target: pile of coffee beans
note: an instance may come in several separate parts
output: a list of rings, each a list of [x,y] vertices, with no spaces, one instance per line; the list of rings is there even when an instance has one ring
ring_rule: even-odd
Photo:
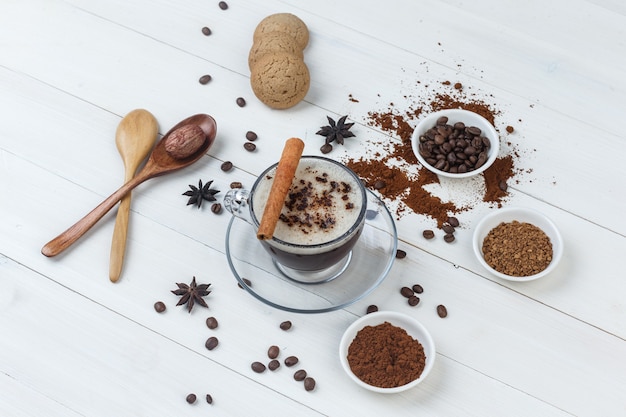
[[[473,126],[467,126],[462,122],[457,122],[452,125],[448,124],[448,117],[442,116],[437,120],[435,125],[419,137],[419,153],[429,165],[438,170],[451,173],[465,173],[478,169],[486,163],[491,145],[490,141],[487,137],[483,136],[480,128]]]
[[[451,243],[455,241],[454,233],[456,229],[460,223],[456,217],[450,216],[452,217],[448,217],[447,222],[440,228],[444,233],[444,242]],[[423,237],[428,240],[432,239],[436,236],[433,230],[427,229],[422,232]]]

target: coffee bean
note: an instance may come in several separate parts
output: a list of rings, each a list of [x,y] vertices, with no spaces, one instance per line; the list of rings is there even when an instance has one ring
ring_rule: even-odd
[[[448,311],[447,313],[447,308],[443,305],[438,305],[436,309],[437,311],[437,313],[440,318],[444,318],[447,317]]]
[[[244,98],[240,97],[239,96],[236,100],[236,104],[240,107],[244,107],[246,104],[246,102]]]
[[[416,284],[412,286],[412,290],[416,293],[419,294],[423,293],[423,287],[420,285],[418,284]]]
[[[386,185],[385,181],[381,180],[377,180],[374,184],[374,189],[378,190],[386,187]]]
[[[420,298],[414,295],[408,298],[408,304],[411,306],[415,306],[420,303]]]
[[[212,396],[210,394],[206,394],[206,401],[208,404],[212,404],[213,402]]]
[[[243,146],[247,151],[252,152],[256,150],[256,146],[254,143],[250,142],[245,142]]]
[[[205,346],[208,350],[212,350],[217,346],[219,342],[217,338],[213,336],[208,338],[205,344]]]
[[[436,121],[436,125],[440,126],[441,125],[446,125],[448,121],[449,120],[447,116],[440,116]]]
[[[396,257],[397,259],[401,259],[405,258],[407,254],[404,250],[398,249],[396,252]]]
[[[291,329],[292,325],[291,321],[284,321],[280,324],[279,328],[285,331]]]
[[[215,214],[217,214],[221,213],[222,207],[220,203],[213,203],[211,207],[211,211]]]
[[[424,230],[423,233],[422,232],[424,238],[429,239],[430,239],[434,238],[435,235],[433,231],[431,230]]]
[[[455,238],[454,234],[450,233],[446,233],[448,234],[444,235],[444,241],[448,243],[452,243],[455,239]]]
[[[252,282],[248,279],[246,278],[242,278],[243,282],[247,285],[246,286],[250,287],[252,286]],[[239,288],[243,289],[243,287],[239,282],[238,284]]]
[[[159,301],[158,301],[154,304],[154,308],[156,312],[161,313],[165,311],[166,310],[166,306],[163,302]]]
[[[326,154],[332,151],[333,148],[331,144],[325,144],[321,146],[320,151],[324,154]]]
[[[195,394],[191,393],[187,395],[186,400],[187,403],[191,404],[195,403],[197,398]]]
[[[274,345],[272,345],[268,350],[268,356],[270,359],[274,359],[278,357],[280,350],[278,346]]]
[[[199,83],[204,85],[209,83],[212,79],[211,75],[206,75],[200,76]]]
[[[311,391],[315,389],[316,383],[315,379],[314,379],[311,377],[306,377],[304,380],[304,387],[306,391]]]
[[[202,33],[206,36],[207,36],[211,35],[212,31],[207,27],[203,27],[202,29]]]
[[[307,374],[306,370],[302,369],[299,369],[301,370],[296,371],[293,376],[296,381],[303,381],[307,376]]]
[[[460,225],[459,220],[455,217],[451,217],[453,216],[449,217],[448,216],[447,222],[448,220],[448,224],[452,225],[451,226],[456,228],[457,227]]]
[[[206,319],[206,324],[209,329],[216,329],[218,326],[218,322],[216,318],[214,317],[210,317]]]
[[[271,371],[273,371],[279,368],[280,367],[280,363],[278,360],[274,359],[268,363],[268,369]]]
[[[233,167],[233,163],[230,161],[226,161],[222,163],[220,169],[225,172],[230,171]]]
[[[442,230],[447,234],[451,234],[455,232],[455,228],[452,226],[448,224],[449,225],[443,225]]]
[[[261,373],[265,371],[266,370],[266,366],[263,363],[256,361],[251,364],[251,368],[254,372],[259,373]]]
[[[228,8],[228,4],[224,1],[220,1],[218,5],[221,10],[227,10]]]
[[[482,132],[480,128],[473,126],[471,126],[466,128],[467,133],[469,133],[474,136],[480,136]]]
[[[499,182],[499,186],[500,190],[505,191],[507,191],[508,187],[508,185],[506,181],[503,180]]]
[[[400,291],[401,295],[407,298],[408,298],[414,295],[414,293],[412,289],[408,287],[404,286],[406,287],[402,287]]]
[[[288,367],[290,367],[296,365],[299,361],[299,359],[295,356],[289,356],[284,360],[284,364]]]
[[[233,189],[238,189],[243,188],[243,184],[241,182],[235,181],[230,183],[230,188]]]
[[[251,131],[247,131],[245,136],[248,141],[255,141],[258,137],[258,136],[255,132]]]
[[[378,310],[378,306],[374,305],[370,305],[367,307],[366,314],[368,314],[379,311]]]

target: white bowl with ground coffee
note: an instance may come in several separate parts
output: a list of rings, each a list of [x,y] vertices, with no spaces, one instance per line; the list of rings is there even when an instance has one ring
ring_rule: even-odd
[[[468,178],[479,174],[491,166],[498,156],[500,146],[498,133],[490,122],[479,114],[470,111],[459,109],[445,109],[427,115],[418,124],[414,130],[411,140],[412,149],[419,162],[430,171],[440,176],[455,178]]]
[[[390,311],[380,311],[367,314],[354,322],[346,329],[340,343],[339,351],[341,364],[348,376],[361,387],[380,393],[398,393],[414,387],[423,381],[433,367],[436,355],[434,341],[424,326],[413,318],[404,314]]]
[[[559,231],[554,223],[543,214],[531,208],[511,207],[496,210],[484,217],[475,227],[473,235],[473,249],[478,260],[489,272],[500,278],[512,281],[531,281],[545,276],[554,270],[562,257],[563,249],[563,242]]]

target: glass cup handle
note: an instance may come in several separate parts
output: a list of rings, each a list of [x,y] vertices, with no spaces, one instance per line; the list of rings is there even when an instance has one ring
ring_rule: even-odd
[[[253,224],[250,213],[249,206],[249,202],[250,192],[245,189],[230,189],[225,195],[223,201],[224,207],[233,215],[251,224]]]

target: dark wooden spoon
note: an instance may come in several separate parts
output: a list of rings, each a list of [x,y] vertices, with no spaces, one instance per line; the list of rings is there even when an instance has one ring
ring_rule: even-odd
[[[128,193],[134,188],[148,179],[163,175],[191,165],[202,157],[216,139],[216,122],[211,116],[204,114],[197,114],[182,121],[173,127],[155,146],[146,164],[137,175],[126,183],[80,220],[58,236],[43,246],[41,253],[48,257],[55,256],[69,247],[92,227]],[[165,150],[165,144],[169,136],[178,129],[187,125],[197,125],[202,129],[206,137],[204,143],[191,155],[183,159],[174,158]]]

